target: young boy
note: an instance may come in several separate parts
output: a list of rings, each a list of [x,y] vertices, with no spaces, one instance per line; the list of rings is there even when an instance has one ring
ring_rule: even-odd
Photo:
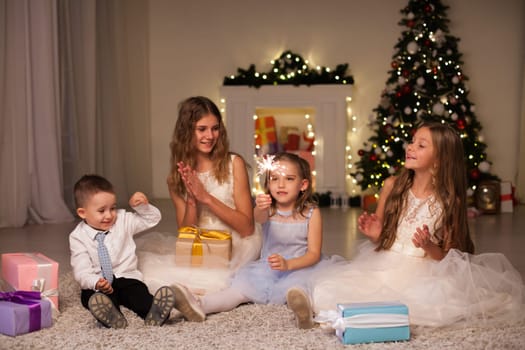
[[[72,232],[69,237],[71,256],[71,264],[75,280],[81,285],[81,304],[89,310],[98,321],[108,328],[123,328],[127,326],[127,322],[120,310],[121,305],[126,307],[145,320],[146,325],[163,325],[169,316],[174,304],[174,293],[170,287],[160,287],[153,297],[142,280],[142,274],[137,268],[136,246],[132,236],[156,225],[161,219],[161,212],[149,203],[147,198],[142,192],[135,192],[128,201],[135,213],[116,208],[116,197],[112,184],[106,179],[97,175],[85,175],[75,184],[74,193],[78,216],[83,219]]]

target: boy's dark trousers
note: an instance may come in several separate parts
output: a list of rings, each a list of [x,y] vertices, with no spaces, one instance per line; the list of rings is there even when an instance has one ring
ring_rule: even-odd
[[[149,292],[147,286],[142,281],[134,279],[124,278],[123,277],[119,278],[114,277],[112,285],[113,289],[113,294],[106,294],[112,301],[116,308],[120,310],[120,306],[124,306],[133,311],[144,320],[150,309],[153,301],[153,297]],[[88,304],[89,298],[97,291],[89,289],[81,289],[81,303],[85,308],[89,309]]]

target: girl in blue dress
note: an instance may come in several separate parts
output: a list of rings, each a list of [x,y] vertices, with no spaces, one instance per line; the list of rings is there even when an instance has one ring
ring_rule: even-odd
[[[263,232],[263,244],[260,259],[246,265],[237,271],[232,280],[230,287],[218,292],[204,295],[199,300],[185,287],[179,284],[174,285],[176,303],[175,307],[190,321],[204,321],[206,314],[228,311],[243,303],[252,302],[260,304],[286,304],[295,313],[298,328],[311,328],[313,323],[307,282],[313,271],[324,265],[329,264],[331,260],[322,258],[321,250],[322,244],[322,220],[320,211],[312,196],[312,181],[309,163],[295,154],[283,152],[274,156],[264,185],[269,193],[256,196],[254,215],[256,222],[262,224]]]

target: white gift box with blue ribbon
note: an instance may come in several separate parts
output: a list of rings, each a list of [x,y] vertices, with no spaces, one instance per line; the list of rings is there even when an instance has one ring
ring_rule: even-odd
[[[329,311],[321,311],[316,318],[317,322],[328,324],[335,329],[336,334],[344,344],[354,344],[376,342],[399,341],[405,341],[410,339],[410,334],[408,308],[406,305],[399,302],[368,302],[364,303],[346,303],[337,305],[337,311],[333,310]]]

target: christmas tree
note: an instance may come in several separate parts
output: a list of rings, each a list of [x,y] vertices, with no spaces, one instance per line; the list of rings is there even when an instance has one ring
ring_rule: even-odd
[[[357,171],[351,174],[363,191],[367,189],[379,190],[387,177],[396,173],[404,164],[404,150],[418,125],[425,120],[438,120],[451,125],[459,134],[463,140],[470,192],[474,190],[479,181],[486,179],[497,179],[490,171],[491,163],[487,160],[486,145],[480,132],[482,128],[475,115],[475,106],[468,98],[469,90],[466,84],[468,78],[463,73],[461,67],[463,63],[458,48],[459,39],[449,34],[446,12],[449,9],[438,0],[410,0],[407,6],[400,11],[403,17],[399,23],[404,29],[395,49],[386,86],[381,95],[379,106],[374,109],[375,113],[370,121],[369,125],[375,132],[358,152],[360,159],[356,164]]]

